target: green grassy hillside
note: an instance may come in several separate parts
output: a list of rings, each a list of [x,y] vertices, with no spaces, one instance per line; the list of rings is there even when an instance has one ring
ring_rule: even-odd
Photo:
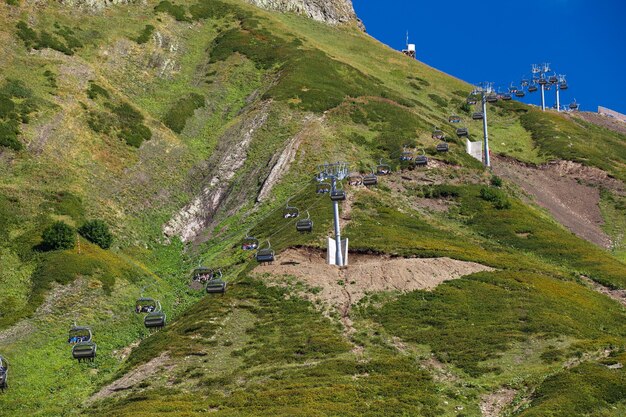
[[[447,116],[461,114],[473,140],[480,138],[481,123],[472,121],[465,99],[472,86],[386,48],[351,24],[334,28],[297,15],[266,12],[238,0],[184,0],[111,5],[100,11],[57,3],[0,2],[0,39],[4,45],[0,71],[0,352],[11,364],[9,389],[0,396],[1,415],[194,415],[211,412],[217,415],[479,416],[487,396],[505,389],[514,393],[502,416],[621,416],[626,406],[626,372],[622,367],[626,345],[623,305],[592,289],[582,275],[615,292],[626,288],[626,265],[623,261],[623,196],[616,190],[602,189],[601,209],[616,243],[611,254],[573,235],[532,203],[512,183],[501,184],[468,154]],[[395,171],[372,190],[345,186],[351,201],[344,203],[345,233],[354,252],[399,257],[444,257],[480,263],[495,269],[443,283],[432,291],[371,293],[350,308],[351,329],[345,329],[340,312],[312,300],[320,289],[303,286],[277,287],[251,273],[256,264],[250,252],[240,251],[241,238],[251,234],[280,252],[293,247],[324,248],[333,226],[329,197],[316,195],[313,177],[318,163],[346,160],[354,172],[370,173],[382,158]],[[489,106],[493,152],[535,165],[562,158],[603,170],[618,181],[626,181],[626,137],[591,124],[511,102]],[[45,230],[59,220],[76,229],[92,218],[106,221],[115,239],[106,250],[78,235],[78,245],[52,251],[41,238]],[[66,333],[73,322],[92,326],[99,355],[92,364],[72,361]],[[222,268],[230,290],[223,296],[207,296],[188,287],[190,271],[199,264]],[[133,310],[135,299],[143,294],[160,299],[170,322],[162,331],[149,333]],[[287,202],[309,212],[316,225],[314,233],[302,236],[280,213]],[[405,146],[422,150],[432,159],[429,169],[413,169],[398,158]],[[438,155],[430,132],[437,126],[446,133],[451,152]]]

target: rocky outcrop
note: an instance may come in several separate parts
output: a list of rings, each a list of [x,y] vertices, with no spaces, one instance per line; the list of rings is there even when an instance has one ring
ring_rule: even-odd
[[[319,128],[319,124],[323,119],[323,117],[310,116],[304,121],[304,125],[300,132],[291,138],[280,155],[276,154],[270,163],[272,168],[268,176],[265,180],[257,197],[257,202],[263,202],[270,196],[273,188],[280,180],[284,174],[288,171],[291,164],[295,161],[297,152],[301,142],[304,137],[311,134],[311,132]]]
[[[361,22],[356,16],[351,0],[247,0],[251,3],[262,8],[284,12],[291,12],[304,15],[315,20],[334,25],[350,22],[356,22],[359,26],[363,27]]]
[[[262,103],[238,124],[229,129],[220,139],[216,150],[208,162],[208,172],[207,179],[201,193],[196,197],[164,226],[163,231],[167,237],[178,236],[185,242],[193,241],[211,222],[212,218],[228,196],[232,181],[236,174],[244,165],[247,158],[247,152],[256,132],[265,124],[269,115],[270,107],[270,102]]]

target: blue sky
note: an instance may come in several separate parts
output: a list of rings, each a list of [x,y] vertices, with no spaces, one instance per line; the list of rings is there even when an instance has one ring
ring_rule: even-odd
[[[550,62],[557,73],[566,74],[570,89],[562,92],[562,105],[577,99],[583,111],[596,111],[599,104],[626,114],[626,0],[528,0],[523,2],[496,0],[469,1],[465,0],[433,1],[377,0],[353,0],[357,15],[363,20],[369,34],[395,49],[401,49],[405,42],[405,34],[408,29],[411,43],[416,43],[418,60],[468,82],[493,81],[500,87],[506,87],[513,81],[518,83],[522,76],[530,77],[531,63]],[[554,104],[554,91],[547,92],[547,105]],[[526,102],[539,103],[540,97],[535,92]]]

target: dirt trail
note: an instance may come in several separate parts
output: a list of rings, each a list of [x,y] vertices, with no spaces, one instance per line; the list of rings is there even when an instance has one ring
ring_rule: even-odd
[[[615,290],[598,283],[585,276],[581,276],[581,279],[589,285],[593,289],[598,292],[603,294],[617,301],[625,307],[626,307],[626,290]]]
[[[273,281],[275,285],[285,285],[284,276],[293,276],[314,290],[300,295],[313,301],[319,300],[336,309],[341,315],[341,320],[349,335],[353,330],[350,317],[351,307],[369,293],[394,290],[405,292],[421,289],[432,289],[443,282],[481,271],[489,271],[494,269],[476,263],[460,261],[448,258],[419,259],[415,258],[411,259],[349,253],[349,266],[342,269],[327,265],[324,252],[316,249],[289,249],[277,256],[277,262],[271,265],[258,265],[252,273],[258,275],[271,274],[270,283]]]
[[[604,248],[608,248],[610,244],[610,239],[604,232],[600,226],[604,223],[599,206],[600,194],[598,188],[580,182],[616,187],[619,184],[612,184],[614,180],[602,175],[594,170],[585,170],[576,164],[566,161],[535,167],[524,164],[508,158],[497,157],[494,166],[494,173],[515,183],[527,193],[533,196],[538,205],[548,210],[554,217],[558,221],[578,236]]]

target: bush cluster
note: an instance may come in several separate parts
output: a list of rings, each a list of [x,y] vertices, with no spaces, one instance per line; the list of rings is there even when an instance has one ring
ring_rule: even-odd
[[[0,89],[0,145],[18,151],[24,147],[18,138],[20,131],[20,124],[29,122],[31,113],[38,109],[32,96],[32,91],[25,86],[20,80],[8,79]]]
[[[116,105],[110,101],[106,101],[104,105],[110,112],[89,111],[87,123],[94,132],[108,134],[112,132],[116,132],[118,137],[123,140],[130,146],[138,148],[145,141],[151,139],[152,135],[151,131],[144,123],[144,117],[140,112],[127,102],[122,102]],[[110,98],[110,94],[106,90],[95,83],[91,82],[87,94],[93,99],[100,97]]]
[[[186,16],[185,7],[181,5],[176,5],[166,0],[161,2],[153,9],[157,12],[162,12],[166,13],[170,15],[177,21],[182,21],[187,22],[191,20]]]
[[[144,28],[140,34],[134,41],[138,44],[145,44],[149,40],[153,33],[155,29],[156,28],[152,25],[148,24]]]
[[[184,128],[187,121],[193,115],[195,110],[205,105],[205,99],[201,94],[191,93],[186,96],[181,98],[175,102],[165,116],[164,121],[165,125],[175,132],[181,133]]]
[[[108,225],[102,220],[95,219],[88,221],[81,226],[78,230],[81,236],[82,236],[91,242],[96,244],[104,249],[109,249],[113,241],[113,236],[109,229]]]
[[[45,30],[40,30],[39,33],[33,29],[24,21],[19,21],[16,25],[17,31],[17,35],[24,43],[27,49],[41,49],[48,48],[53,49],[68,55],[73,55],[77,49],[81,48],[84,44],[75,36],[75,32],[70,28],[65,26],[61,26],[57,23],[55,23],[56,30],[52,33]]]
[[[508,209],[512,206],[507,196],[503,191],[493,188],[483,187],[480,191],[480,197],[485,200],[493,203],[494,207],[499,210],[504,209]]]
[[[75,246],[76,240],[76,232],[74,228],[61,221],[57,221],[43,231],[42,236],[42,243],[45,249],[50,250],[56,250],[71,249]]]
[[[501,178],[496,175],[492,175],[492,176],[490,179],[490,184],[495,187],[501,187],[503,184],[503,182]]]
[[[87,91],[87,94],[89,98],[93,100],[97,99],[97,97],[101,96],[108,99],[110,96],[109,92],[104,88],[95,83],[92,79],[89,82],[89,87]]]

